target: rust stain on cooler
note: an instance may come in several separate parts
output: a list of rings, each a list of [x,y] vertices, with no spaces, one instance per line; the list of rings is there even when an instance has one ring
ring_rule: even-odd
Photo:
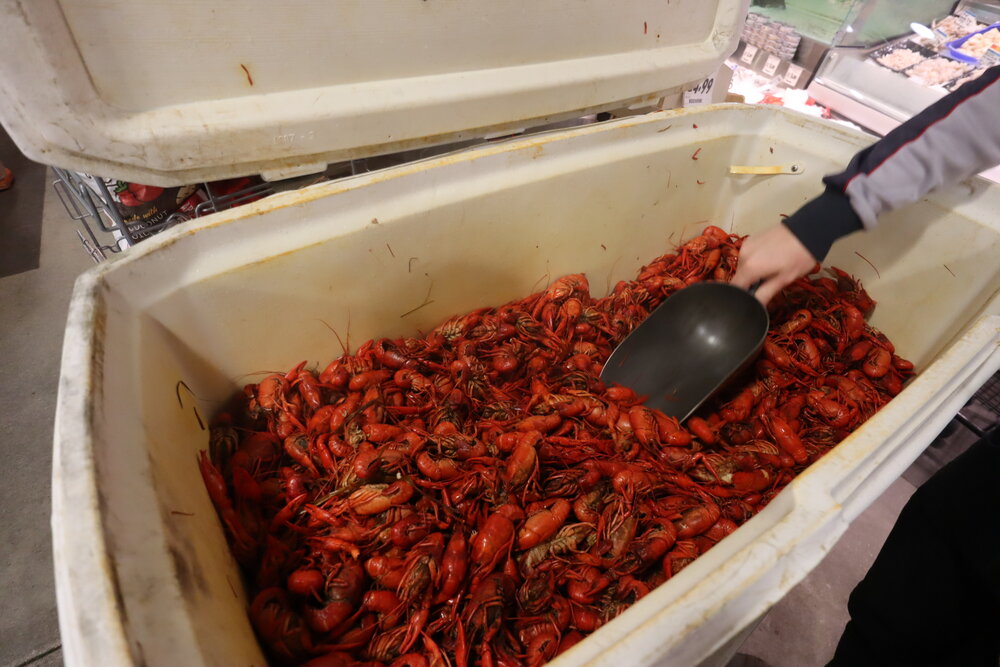
[[[244,72],[248,82],[251,87],[254,85],[253,79],[250,72],[247,67],[247,66],[241,63],[240,66]]]

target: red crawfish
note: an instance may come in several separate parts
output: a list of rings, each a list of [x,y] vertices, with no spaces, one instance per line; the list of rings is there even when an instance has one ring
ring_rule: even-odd
[[[506,516],[499,512],[494,512],[487,518],[482,527],[472,540],[471,554],[473,562],[477,563],[475,574],[480,575],[490,572],[500,560],[510,549],[513,543],[515,531],[513,522]]]
[[[774,413],[772,413],[763,417],[764,423],[779,446],[790,455],[792,456],[796,463],[803,464],[807,462],[809,457],[801,440],[788,423],[781,417]]]
[[[299,615],[294,612],[285,592],[282,588],[273,587],[263,590],[257,594],[250,607],[250,617],[257,632],[269,650],[285,661],[300,661],[313,652],[313,645],[309,631]]]
[[[569,515],[572,505],[564,498],[558,498],[551,501],[545,502],[539,510],[529,515],[524,524],[517,533],[517,549],[522,550],[532,548],[555,534],[563,524]]]
[[[429,535],[412,547],[406,559],[401,580],[397,588],[397,592],[401,600],[408,605],[422,605],[429,594],[432,586],[438,579],[441,561],[445,548],[445,538],[441,533],[437,532]]]
[[[468,547],[465,535],[461,528],[457,528],[452,534],[445,550],[440,569],[440,588],[436,602],[442,602],[451,598],[458,593],[465,580],[468,569]]]
[[[308,604],[303,607],[303,615],[310,628],[319,633],[326,633],[332,631],[349,618],[355,611],[364,591],[365,573],[361,565],[351,558],[341,562],[327,577],[319,607]]]
[[[199,456],[199,465],[203,479],[211,499],[217,510],[229,536],[237,558],[243,562],[251,562],[254,558],[258,545],[256,538],[247,530],[232,505],[224,478],[215,466],[210,462],[206,454],[203,450]]]
[[[463,614],[463,621],[469,634],[473,637],[479,638],[483,643],[488,643],[499,631],[505,608],[513,598],[513,584],[509,577],[502,573],[495,573],[488,576],[473,586],[468,603]]]
[[[392,507],[404,504],[413,496],[414,488],[410,483],[404,480],[400,480],[390,484],[371,484],[363,486],[349,496],[345,502],[345,508],[350,510],[360,515],[372,515],[381,513]]]
[[[574,602],[585,605],[593,604],[599,596],[611,583],[611,579],[599,568],[587,565],[583,565],[579,567],[570,568],[565,575],[568,580],[566,589],[570,599]]]

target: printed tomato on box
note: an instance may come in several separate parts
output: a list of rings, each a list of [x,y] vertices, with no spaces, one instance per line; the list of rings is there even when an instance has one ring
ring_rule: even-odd
[[[194,217],[194,209],[197,204],[207,199],[197,186],[191,185],[180,187],[165,188],[118,180],[107,183],[116,200],[116,206],[124,222],[129,225],[153,226],[162,223],[171,215],[179,211],[184,213],[189,217]]]

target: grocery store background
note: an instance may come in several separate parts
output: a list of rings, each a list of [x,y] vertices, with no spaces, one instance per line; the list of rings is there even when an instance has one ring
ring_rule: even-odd
[[[4,131],[0,131],[0,159],[15,172],[14,188],[0,193],[0,405],[0,449],[7,473],[0,487],[0,534],[4,613],[0,619],[0,666],[62,665],[53,579],[49,522],[52,427],[66,310],[74,279],[97,260],[128,250],[119,232],[102,229],[100,220],[75,204],[65,179],[74,177],[26,160]],[[978,12],[977,31],[1000,19],[1000,5],[988,2],[863,2],[858,1],[759,2],[741,45],[728,64],[733,80],[728,92],[752,103],[778,104],[882,133],[978,71],[973,65],[955,68],[950,79],[931,82],[877,62],[900,48],[918,53],[933,46],[898,30],[899,20],[885,25],[886,13],[905,7],[904,19],[935,26],[951,14],[964,20]],[[996,379],[983,388],[926,452],[852,526],[826,559],[762,620],[740,651],[776,667],[820,664],[830,656],[845,622],[847,595],[871,564],[899,511],[917,486],[976,439],[976,432],[998,420],[998,385]],[[396,156],[331,165],[325,174],[266,187],[282,189],[386,166],[431,153],[425,150],[418,155]],[[201,195],[200,203],[214,203],[217,208],[244,203],[269,192],[256,181],[238,184],[249,194],[231,190]],[[937,56],[926,55],[905,69]],[[182,215],[170,224],[184,224]]]

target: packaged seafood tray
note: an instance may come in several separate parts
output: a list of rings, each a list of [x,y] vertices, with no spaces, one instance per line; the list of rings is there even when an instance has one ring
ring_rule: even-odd
[[[946,43],[945,47],[947,56],[961,62],[973,65],[978,64],[982,54],[989,49],[990,44],[1000,45],[1000,22],[985,27],[958,39]],[[972,45],[973,40],[983,40],[973,52]]]
[[[642,113],[607,122],[512,138],[272,196],[169,229],[78,278],[66,328],[54,439],[52,529],[61,636],[66,665],[263,665],[266,660],[248,618],[246,589],[198,470],[197,454],[208,447],[207,420],[257,372],[328,361],[341,353],[332,328],[358,341],[426,332],[451,315],[524,297],[555,276],[585,272],[597,297],[657,255],[712,223],[741,235],[762,230],[822,190],[821,175],[841,168],[872,137],[777,107],[723,105]],[[534,0],[520,13],[494,2],[414,3],[388,14],[361,0],[292,13],[268,1],[224,11],[210,2],[189,6],[182,22],[160,2],[1,2],[0,37],[24,58],[0,63],[0,117],[26,153],[73,167],[166,185],[247,173],[288,174],[351,152],[375,155],[398,140],[423,145],[474,132],[495,136],[530,121],[672,99],[713,73],[734,50],[749,2],[686,0],[613,6]],[[842,240],[827,261],[859,277],[878,304],[871,320],[917,368],[918,375],[881,411],[787,486],[765,509],[691,565],[554,661],[552,665],[724,665],[755,621],[816,566],[850,524],[901,473],[1000,364],[999,187],[975,180],[931,195],[865,234]],[[151,46],[148,35],[83,40],[94,27],[120,25],[157,24],[164,39]],[[800,166],[780,176],[730,175],[731,165]],[[163,71],[153,95],[142,94],[142,78],[116,68],[122,57],[137,72]],[[489,34],[518,34],[515,60],[506,44],[491,53]],[[370,42],[406,41],[397,62]],[[26,73],[53,86],[22,86]],[[329,59],[295,45],[332,49]],[[190,73],[210,73],[211,87]]]
[[[966,76],[973,69],[969,65],[952,60],[948,58],[939,56],[919,63],[907,69],[906,76],[927,86],[946,86],[951,83]]]
[[[875,63],[894,72],[904,73],[910,68],[926,60],[934,58],[937,54],[932,49],[910,42],[904,42],[886,46],[872,52],[868,57]]]
[[[939,36],[945,40],[955,40],[970,34],[979,30],[985,26],[977,22],[971,15],[965,14],[950,15],[938,21],[934,21],[930,26]]]

